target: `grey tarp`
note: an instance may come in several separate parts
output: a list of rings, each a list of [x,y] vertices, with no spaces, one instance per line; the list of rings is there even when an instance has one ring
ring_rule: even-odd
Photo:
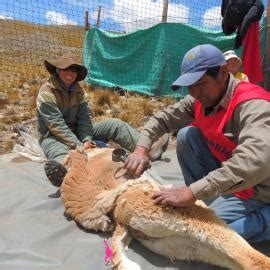
[[[48,198],[48,194],[55,193],[55,188],[47,181],[43,171],[43,164],[30,161],[19,162],[15,162],[8,160],[9,155],[0,156],[0,211],[1,215],[0,228],[0,270],[39,270],[43,269],[72,270],[93,270],[106,269],[104,262],[104,249],[103,238],[110,235],[87,232],[77,226],[74,221],[69,221],[64,215],[64,209],[60,199],[54,199]],[[146,270],[163,269],[179,269],[183,270],[194,269],[207,270],[222,269],[199,263],[182,262],[178,261],[173,264],[170,260],[149,251],[143,247],[137,242],[133,240],[127,252],[128,257],[141,265],[142,269]],[[155,162],[151,171],[151,175],[158,175],[172,183],[180,183],[180,173],[173,148],[166,152],[162,161]],[[270,254],[269,241],[256,246],[260,250],[269,255]]]

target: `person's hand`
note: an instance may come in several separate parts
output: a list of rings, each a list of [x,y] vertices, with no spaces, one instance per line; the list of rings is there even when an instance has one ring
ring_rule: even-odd
[[[124,168],[126,168],[130,173],[136,177],[138,177],[150,166],[150,162],[147,149],[141,146],[137,146],[134,151],[134,152],[129,155],[126,159],[124,163]]]
[[[179,187],[167,188],[161,187],[160,191],[155,193],[152,198],[153,198],[155,203],[158,204],[165,206],[166,205],[170,205],[180,207],[192,205],[196,200],[196,199],[190,187]]]
[[[87,149],[96,147],[96,144],[94,142],[87,140],[89,141],[85,141],[83,144],[84,149]]]

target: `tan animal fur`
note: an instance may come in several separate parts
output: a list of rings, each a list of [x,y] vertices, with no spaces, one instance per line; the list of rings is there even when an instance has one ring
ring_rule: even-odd
[[[111,162],[111,149],[106,149],[95,149],[86,156],[76,151],[72,151],[69,156],[68,161],[70,167],[61,187],[61,197],[67,214],[87,229],[98,231],[110,231],[114,230],[111,243],[115,254],[112,261],[116,270],[137,270],[141,268],[125,256],[125,248],[132,237],[141,242],[144,246],[157,253],[173,259],[197,261],[201,261],[235,270],[265,270],[270,269],[270,259],[250,246],[247,242],[231,229],[199,200],[194,206],[178,208],[172,207],[162,207],[153,203],[152,197],[154,190],[158,189],[158,184],[144,176],[134,180],[128,180],[128,176],[125,171],[118,168],[122,164]]]

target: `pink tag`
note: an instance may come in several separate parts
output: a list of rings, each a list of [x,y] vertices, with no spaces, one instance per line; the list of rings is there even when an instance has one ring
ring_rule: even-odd
[[[105,249],[105,255],[104,259],[105,265],[109,265],[111,262],[112,258],[115,254],[110,247],[106,239],[104,239]]]

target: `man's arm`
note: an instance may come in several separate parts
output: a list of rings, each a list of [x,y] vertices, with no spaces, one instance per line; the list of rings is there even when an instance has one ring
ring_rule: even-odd
[[[166,133],[176,131],[182,127],[194,121],[194,114],[193,109],[195,100],[191,96],[187,96],[182,100],[169,107],[165,110],[158,113],[151,118],[146,124],[141,132],[137,145],[133,153],[129,155],[125,162],[125,168],[129,170],[130,173],[138,177],[143,173],[143,171],[149,167],[149,158],[148,154],[151,147],[154,142],[161,136]]]
[[[140,137],[137,144],[146,148],[146,149],[150,149],[153,143],[154,142],[165,133],[173,132],[177,131],[181,128],[193,122],[194,120],[194,105],[195,101],[192,97],[188,95],[183,99],[173,105],[169,106],[164,110],[159,112],[150,118],[150,119],[144,126],[140,134]]]

